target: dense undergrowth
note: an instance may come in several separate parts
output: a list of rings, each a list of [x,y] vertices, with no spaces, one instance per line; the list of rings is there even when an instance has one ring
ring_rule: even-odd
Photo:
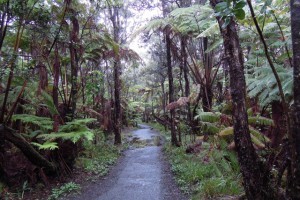
[[[8,190],[7,186],[0,182],[0,187],[2,195],[1,199],[44,199],[53,200],[62,198],[66,196],[71,193],[79,193],[81,189],[81,184],[88,182],[94,181],[100,177],[107,175],[111,166],[116,163],[117,159],[121,156],[121,152],[126,145],[122,146],[117,146],[113,145],[113,140],[112,136],[105,136],[103,132],[99,129],[92,130],[95,136],[93,141],[85,140],[80,141],[82,144],[82,149],[78,157],[75,161],[75,165],[71,175],[58,178],[52,179],[54,180],[49,179],[49,185],[46,185],[42,182],[31,185],[27,181],[15,190]]]
[[[165,143],[164,150],[170,162],[172,171],[175,175],[177,183],[184,193],[190,194],[192,199],[208,199],[229,198],[235,196],[240,196],[243,192],[242,181],[238,161],[235,152],[227,150],[227,144],[225,141],[213,138],[212,138],[207,142],[202,142],[200,153],[188,154],[186,152],[187,144],[191,143],[186,138],[181,147],[174,147],[170,145],[170,141]],[[163,127],[155,123],[150,125],[162,133],[163,132],[167,141],[170,139],[170,135]]]

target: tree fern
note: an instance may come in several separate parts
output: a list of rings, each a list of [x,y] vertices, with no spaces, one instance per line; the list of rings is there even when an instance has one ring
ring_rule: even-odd
[[[67,124],[60,126],[59,131],[56,133],[46,134],[42,134],[37,137],[46,140],[52,141],[56,139],[70,140],[75,143],[80,139],[82,138],[86,138],[87,140],[91,140],[94,138],[94,134],[93,133],[86,125],[88,123],[90,123],[97,120],[92,118],[86,118],[88,119],[83,119],[75,120],[71,122],[67,122]]]
[[[52,96],[50,96],[47,92],[43,91],[42,92],[41,94],[43,98],[43,101],[52,115],[54,115],[59,114],[58,110],[57,110],[55,105],[54,104]]]
[[[198,119],[203,122],[211,122],[209,123],[219,122],[220,120],[220,118],[222,114],[218,112],[212,113],[214,112],[200,112],[199,114],[195,116],[195,119]]]
[[[47,130],[47,131],[52,130],[53,126],[53,122],[50,118],[44,117],[39,117],[34,115],[24,114],[16,114],[12,116],[12,120],[17,121],[15,120],[20,120],[25,123],[36,125],[42,129]]]
[[[30,143],[35,146],[36,146],[41,150],[53,150],[58,149],[57,143],[55,142],[46,141],[45,143],[41,144],[33,142]]]
[[[262,106],[266,105],[272,102],[273,101],[280,100],[279,95],[279,93],[277,85],[276,80],[270,68],[266,66],[257,68],[255,68],[254,78],[249,78],[247,82],[248,95],[251,97],[258,97],[259,101]],[[283,86],[285,95],[288,100],[291,100],[293,83],[292,80],[292,69],[288,68],[283,68],[282,66],[278,65],[276,67],[278,74]]]
[[[207,134],[212,135],[217,133],[221,130],[220,129],[216,124],[208,122],[201,122],[201,128],[202,132]]]
[[[254,117],[248,117],[248,122],[249,124],[254,126],[255,125],[263,125],[270,126],[274,126],[274,124],[273,120],[265,117],[260,116],[256,116]]]
[[[255,129],[251,127],[249,127],[251,138],[252,142],[256,145],[261,148],[264,148],[265,146],[265,144],[263,143],[270,142],[270,139],[262,134],[262,133]],[[218,133],[219,138],[220,137],[224,137],[233,136],[234,132],[234,128],[232,127],[228,127]]]

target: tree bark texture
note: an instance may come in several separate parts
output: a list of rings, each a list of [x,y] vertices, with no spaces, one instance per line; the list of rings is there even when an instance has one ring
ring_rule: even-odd
[[[171,39],[169,33],[165,33],[166,44],[167,58],[167,69],[168,73],[169,89],[169,103],[175,102],[174,101],[174,92],[173,75],[172,71],[171,52]],[[179,143],[177,139],[175,125],[175,109],[171,109],[170,111],[171,129],[171,141],[172,145],[177,146],[179,146]]]
[[[211,57],[210,53],[206,53],[206,51],[208,48],[208,39],[209,38],[205,37],[203,39],[203,61],[205,69],[205,73],[204,82],[202,86],[202,103],[203,111],[206,112],[210,112],[212,107],[212,101],[213,97],[212,88],[211,73],[213,65],[212,64],[212,55]]]
[[[115,138],[114,144],[121,144],[121,130],[122,116],[121,111],[122,113],[121,106],[121,65],[120,58],[117,52],[115,52],[114,64],[113,68],[114,84],[114,113],[113,118],[114,116],[114,122],[113,126]],[[109,8],[111,19],[113,26],[114,41],[119,44],[120,40],[120,27],[119,12],[119,8],[115,6],[112,6]]]
[[[71,113],[72,118],[76,117],[75,116],[77,98],[78,88],[77,77],[78,79],[78,68],[79,70],[78,64],[79,60],[78,55],[78,48],[77,46],[79,42],[78,36],[79,34],[79,23],[76,17],[74,16],[71,17],[72,26],[72,30],[70,34],[70,52],[71,72],[71,93],[70,97]]]
[[[292,181],[291,188],[288,189],[288,193],[291,199],[300,199],[300,0],[290,0],[291,18],[292,40],[293,57],[294,75],[293,73],[294,81],[294,106],[292,114],[293,119],[292,126],[290,142],[292,155],[292,166],[291,177]]]
[[[165,30],[164,34],[166,46],[166,62],[167,70],[169,85],[169,103],[172,103],[174,100],[174,91],[173,76],[172,67],[171,48],[171,42],[169,27],[166,27]],[[170,115],[171,135],[171,144],[175,146],[179,146],[179,143],[177,139],[175,125],[175,109],[171,109],[170,111]],[[162,0],[161,2],[162,2],[163,15],[165,16],[169,13],[169,9],[166,0]]]
[[[233,109],[234,135],[234,139],[238,155],[238,159],[240,164],[244,187],[247,198],[251,200],[262,199],[276,199],[276,195],[270,186],[270,173],[266,168],[259,160],[252,143],[248,125],[248,118],[246,110],[246,86],[244,74],[244,66],[243,53],[240,44],[237,31],[237,24],[232,17],[231,20],[226,28],[221,28],[225,21],[221,18],[217,17],[221,33],[224,40],[224,44],[225,54],[229,65],[230,83],[230,87],[232,99]],[[222,1],[210,0],[213,9],[216,5]]]

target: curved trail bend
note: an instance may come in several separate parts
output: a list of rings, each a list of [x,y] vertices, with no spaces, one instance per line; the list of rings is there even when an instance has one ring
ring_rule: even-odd
[[[169,168],[169,166],[162,152],[162,148],[158,146],[147,146],[143,148],[137,148],[126,151],[124,156],[105,178],[95,183],[84,188],[82,194],[72,199],[81,200],[185,200],[187,198],[181,194],[175,183]],[[152,140],[160,134],[154,131],[148,126],[144,125],[140,125],[140,128],[132,133],[134,138],[139,138],[139,140],[154,141]]]

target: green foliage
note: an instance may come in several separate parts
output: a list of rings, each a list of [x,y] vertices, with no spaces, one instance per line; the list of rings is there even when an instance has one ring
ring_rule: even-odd
[[[115,146],[107,144],[102,141],[99,145],[93,145],[88,142],[84,143],[85,150],[81,153],[80,157],[76,159],[76,166],[81,167],[87,171],[99,176],[103,176],[107,174],[111,165],[115,164],[116,161],[120,155],[119,150]]]
[[[60,138],[64,140],[70,140],[75,143],[80,139],[83,137],[87,139],[88,140],[93,140],[94,136],[93,132],[86,126],[86,124],[97,120],[92,118],[86,118],[88,119],[83,119],[75,120],[71,122],[68,122],[60,127],[58,132],[56,133],[46,134],[42,134],[37,137],[42,138],[44,138],[43,139],[52,141],[56,139]]]
[[[266,66],[262,67],[256,67],[255,69],[254,76],[253,78],[249,78],[247,82],[248,95],[253,98],[258,96],[259,100],[259,103],[263,106],[265,106],[273,101],[281,101],[281,100],[279,96],[279,91],[277,85],[277,83],[275,78],[270,67]],[[292,68],[283,68],[282,66],[276,65],[276,70],[278,74],[281,81],[284,93],[285,96],[287,100],[291,102],[293,83],[292,75],[293,71]]]
[[[219,122],[220,120],[220,118],[222,114],[218,112],[200,112],[199,114],[195,116],[195,119],[198,119],[204,122],[208,122],[212,123]]]
[[[55,142],[46,141],[45,143],[41,144],[33,142],[30,143],[35,146],[36,146],[41,150],[53,150],[58,149],[57,143]]]
[[[229,23],[230,23],[231,19],[231,17],[235,16],[237,19],[242,20],[245,18],[246,14],[243,8],[246,4],[245,0],[226,0],[228,1],[218,3],[215,8],[216,12],[215,15],[221,17],[225,21],[223,25],[222,24],[222,28],[226,28]]]
[[[42,91],[41,95],[42,95],[44,101],[43,101],[52,115],[56,115],[54,114],[58,115],[59,113],[54,104],[52,96],[50,96],[47,92],[43,91]]]
[[[201,122],[201,128],[202,132],[207,134],[212,135],[218,133],[220,130],[221,129],[214,124],[209,122]]]
[[[265,146],[265,144],[263,143],[270,142],[270,140],[266,135],[265,137],[262,133],[255,129],[251,127],[249,127],[251,139],[254,144],[261,148],[264,148]],[[229,136],[233,136],[234,131],[233,127],[228,127],[218,133],[218,136],[225,138]]]
[[[78,193],[81,188],[80,185],[77,184],[73,182],[68,182],[70,183],[67,183],[63,185],[58,188],[56,188],[52,189],[52,193],[48,198],[48,200],[54,200],[58,199],[64,195],[69,194],[71,192],[76,192]]]
[[[191,155],[185,154],[185,147],[176,148],[166,145],[165,150],[171,162],[171,170],[175,173],[177,182],[182,190],[188,193],[192,193],[192,199],[203,199],[212,198],[225,195],[238,195],[243,192],[242,187],[238,161],[235,153],[227,150],[225,145],[221,145],[222,142],[225,144],[227,143],[220,140],[221,149],[215,149],[217,148],[210,149],[210,144],[207,148],[202,146],[201,152],[196,155]]]
[[[16,114],[12,116],[12,120],[17,121],[15,120],[20,120],[25,123],[29,124],[36,125],[42,129],[48,131],[53,129],[53,122],[50,118],[44,117],[39,117],[34,115],[24,114]]]
[[[272,119],[260,116],[257,116],[253,117],[248,117],[248,123],[253,126],[258,125],[273,126],[274,126],[274,123]]]

